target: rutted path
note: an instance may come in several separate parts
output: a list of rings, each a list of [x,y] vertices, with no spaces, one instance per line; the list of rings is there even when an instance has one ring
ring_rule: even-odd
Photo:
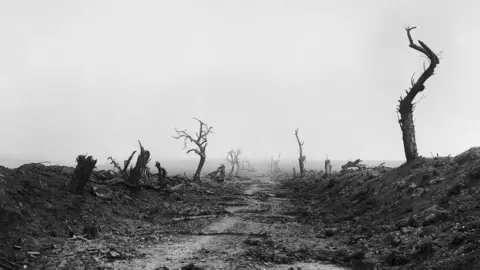
[[[188,232],[173,239],[165,241],[153,247],[145,247],[143,251],[149,255],[145,258],[128,261],[117,261],[114,269],[179,269],[187,264],[192,263],[205,269],[287,269],[291,267],[304,269],[346,269],[316,262],[301,254],[309,251],[321,249],[328,250],[330,245],[326,239],[315,239],[313,228],[295,222],[296,216],[286,214],[291,206],[289,200],[275,196],[276,184],[267,177],[246,180],[238,180],[250,183],[244,193],[237,198],[236,204],[225,208],[230,214],[219,218],[200,230]]]

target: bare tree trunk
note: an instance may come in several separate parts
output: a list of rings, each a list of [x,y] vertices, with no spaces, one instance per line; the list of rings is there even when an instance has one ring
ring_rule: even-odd
[[[200,125],[199,130],[196,134],[196,140],[186,132],[186,130],[182,131],[177,129],[174,130],[177,132],[177,136],[172,137],[176,139],[184,138],[184,148],[188,147],[187,146],[187,140],[195,144],[198,149],[192,148],[187,151],[187,154],[193,152],[200,156],[200,161],[198,165],[197,169],[194,175],[194,181],[200,181],[200,177],[202,169],[206,160],[206,148],[208,144],[207,140],[207,136],[212,132],[213,127],[208,126],[202,121],[196,118],[193,118],[198,121]]]
[[[331,161],[327,158],[325,161],[325,175],[326,177],[330,175],[331,173],[332,166],[331,165]]]
[[[299,161],[300,177],[304,178],[304,171],[305,173],[304,166],[305,162],[306,158],[307,157],[303,155],[303,146],[304,142],[300,142],[300,140],[298,134],[298,129],[295,130],[295,134],[299,147]]]
[[[422,92],[425,88],[424,84],[428,78],[434,75],[434,70],[439,63],[439,59],[435,53],[425,44],[419,40],[418,42],[420,46],[415,44],[411,36],[411,31],[417,27],[405,27],[409,41],[409,46],[414,49],[424,54],[430,61],[428,68],[424,67],[424,71],[415,83],[413,76],[412,76],[410,89],[406,91],[406,95],[404,98],[400,98],[398,108],[398,112],[400,115],[399,123],[402,131],[402,136],[404,147],[405,155],[408,163],[419,157],[416,143],[415,132],[415,128],[413,118],[414,105],[413,101],[418,93]]]
[[[293,176],[296,177],[296,171],[294,166],[293,169]]]
[[[229,174],[230,177],[233,173],[235,166],[235,164],[232,164],[231,170]]]
[[[141,177],[143,172],[146,168],[147,165],[150,160],[150,152],[147,150],[145,150],[139,140],[140,149],[141,151],[137,158],[136,164],[134,168],[131,171],[129,176],[126,181],[126,183],[133,185],[138,185],[140,182]]]
[[[200,177],[202,169],[206,160],[206,158],[205,154],[201,155],[200,156],[200,161],[199,163],[196,171],[193,178],[194,180],[195,181],[200,181]]]
[[[299,160],[300,177],[304,177],[304,159],[303,161],[302,157],[300,157]]]
[[[92,156],[79,155],[76,160],[77,164],[72,178],[69,183],[69,191],[74,194],[82,194],[87,183],[94,169],[97,162]]]
[[[410,162],[419,157],[417,148],[415,134],[415,130],[413,118],[413,111],[411,110],[400,114],[402,115],[400,120],[401,124],[402,136],[404,146],[404,150],[407,162]]]
[[[165,180],[167,172],[166,171],[161,165],[159,162],[156,162],[155,165],[158,170],[158,181],[160,188],[165,189],[167,185],[166,178]]]

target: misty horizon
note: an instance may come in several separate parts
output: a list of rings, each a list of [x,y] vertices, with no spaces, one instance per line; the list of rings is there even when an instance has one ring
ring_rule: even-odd
[[[331,160],[405,160],[396,110],[399,98],[410,85],[412,74],[420,75],[424,57],[409,47],[404,25],[417,25],[412,37],[427,43],[442,59],[423,94],[414,114],[419,154],[423,156],[457,154],[478,144],[480,129],[476,73],[476,49],[480,43],[480,34],[470,30],[480,25],[475,12],[480,3],[469,1],[456,2],[408,1],[391,3],[380,1],[351,1],[329,1],[178,1],[172,2],[142,1],[132,6],[129,1],[35,2],[5,2],[0,5],[0,37],[2,45],[0,67],[0,113],[6,117],[2,123],[2,156],[73,163],[77,155],[87,153],[102,162],[110,156],[122,161],[138,148],[137,139],[152,153],[152,160],[199,160],[195,154],[186,154],[181,140],[174,140],[175,128],[195,132],[198,128],[197,117],[212,127],[215,133],[208,137],[207,159],[222,159],[230,148],[243,148],[243,159],[267,159],[282,152],[282,159],[298,159],[298,146],[293,132],[298,128],[307,160],[322,160],[328,155]]]

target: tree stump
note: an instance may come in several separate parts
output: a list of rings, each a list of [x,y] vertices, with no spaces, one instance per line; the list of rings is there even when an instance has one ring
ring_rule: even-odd
[[[325,177],[329,176],[331,173],[332,168],[331,161],[328,159],[326,159],[325,162]]]
[[[165,189],[167,185],[166,177],[167,173],[166,169],[160,166],[162,165],[158,162],[156,162],[155,165],[158,170],[158,183],[161,189]]]
[[[68,189],[71,193],[76,194],[83,194],[86,185],[94,169],[97,162],[92,156],[79,155],[76,160],[77,164],[72,177],[68,185],[69,185]]]
[[[150,160],[150,152],[147,150],[145,150],[139,141],[140,150],[141,150],[139,155],[138,155],[135,167],[132,169],[126,181],[126,183],[133,185],[138,185],[140,182],[141,177],[146,167]]]

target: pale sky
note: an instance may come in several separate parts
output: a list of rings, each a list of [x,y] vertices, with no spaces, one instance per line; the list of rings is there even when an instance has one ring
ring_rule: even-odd
[[[298,158],[298,146],[293,132],[298,127],[307,159],[322,159],[327,155],[332,159],[404,159],[401,131],[397,121],[396,106],[400,96],[409,85],[412,73],[420,74],[424,57],[409,47],[404,25],[419,26],[412,32],[414,40],[421,40],[436,52],[444,51],[435,75],[427,81],[424,95],[415,112],[417,141],[420,155],[430,156],[430,151],[441,155],[456,154],[480,143],[480,98],[478,69],[480,41],[480,3],[476,1],[345,1],[295,0],[153,1],[86,1],[14,1],[0,0],[0,113],[2,117],[0,154],[72,162],[79,153],[90,153],[102,163],[111,155],[123,161],[136,148],[138,139],[151,151],[154,160],[198,158],[195,154],[186,155],[181,141],[173,140],[174,128],[196,131],[199,125],[191,118],[196,116],[214,127],[215,133],[209,139],[207,158],[222,158],[231,147],[241,147],[248,158],[268,158],[279,153],[284,157]]]

